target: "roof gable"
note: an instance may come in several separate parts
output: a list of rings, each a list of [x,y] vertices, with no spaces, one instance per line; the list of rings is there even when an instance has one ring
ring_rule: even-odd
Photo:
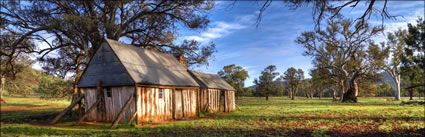
[[[86,69],[83,73],[81,77],[78,82],[78,87],[95,87],[98,80],[102,80],[102,86],[111,86],[130,85],[134,85],[134,82],[128,74],[125,68],[120,62],[118,58],[114,53],[110,46],[105,42],[103,42],[90,61]]]
[[[202,88],[212,88],[226,90],[235,90],[234,88],[223,79],[217,75],[216,74],[212,74],[204,73],[193,71],[189,71],[192,75],[194,77],[198,80],[197,81]]]

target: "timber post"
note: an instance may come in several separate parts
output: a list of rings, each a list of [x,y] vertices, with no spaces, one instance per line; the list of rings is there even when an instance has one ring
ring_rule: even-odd
[[[136,98],[135,103],[135,111],[136,115],[135,113],[136,121],[136,125],[137,125],[141,124],[139,122],[139,117],[140,117],[138,112],[139,112],[138,108],[140,108],[137,106],[141,105],[140,97],[140,93],[138,89],[137,90],[137,86],[135,83],[135,94]],[[130,120],[131,122],[131,119]]]
[[[102,81],[100,80],[98,80],[97,83],[97,100],[101,101],[97,104],[98,109],[97,107],[97,114],[98,120],[100,119],[101,121],[105,120],[106,116],[106,111],[105,111],[106,109],[103,89],[102,85]]]
[[[82,104],[80,100],[78,103],[78,117],[81,118],[82,114]],[[79,88],[77,88],[78,94],[77,92],[78,97],[82,96],[81,91],[81,89]]]
[[[197,106],[196,107],[196,111],[198,118],[200,115],[200,88],[198,88],[197,91],[196,102],[197,100],[196,104]]]
[[[181,97],[182,111],[182,118],[186,117],[185,116],[185,110],[184,97],[184,90],[181,90]]]
[[[176,103],[175,98],[175,88],[173,88],[172,91],[172,118],[175,119],[176,119],[175,116],[175,112],[176,108],[175,110],[176,106],[176,105],[175,101]]]

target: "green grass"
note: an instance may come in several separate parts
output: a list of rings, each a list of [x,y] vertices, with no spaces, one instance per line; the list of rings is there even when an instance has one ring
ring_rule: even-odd
[[[359,98],[359,103],[347,103],[333,102],[329,97],[321,100],[315,99],[298,98],[295,100],[290,100],[286,97],[271,97],[268,102],[263,98],[249,97],[246,97],[236,100],[241,109],[230,114],[210,119],[203,119],[187,121],[181,121],[174,123],[153,127],[135,128],[131,125],[123,124],[119,125],[117,129],[108,129],[110,124],[75,126],[71,118],[67,118],[57,125],[48,127],[38,124],[48,122],[54,114],[59,112],[59,110],[40,110],[29,112],[10,112],[1,114],[1,136],[312,136],[316,137],[339,136],[422,136],[425,131],[424,118],[425,109],[423,105],[403,105],[398,101],[386,101],[386,98]],[[31,119],[37,119],[32,122]]]
[[[10,95],[8,96],[4,96],[5,101],[6,99],[7,104],[1,104],[0,107],[4,108],[11,107],[54,107],[65,107],[69,105],[70,104],[70,100],[60,99],[62,100],[48,100],[40,99],[40,95],[36,94],[31,94],[33,95],[27,95],[26,97],[18,96],[14,96]]]

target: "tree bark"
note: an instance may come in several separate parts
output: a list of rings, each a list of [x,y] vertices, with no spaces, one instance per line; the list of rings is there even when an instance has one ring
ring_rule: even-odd
[[[292,93],[291,100],[294,100],[296,95],[296,90],[295,89],[291,91],[294,93]]]
[[[0,76],[0,104],[7,104],[5,100],[3,99],[4,87],[6,79],[2,76]]]
[[[292,96],[292,90],[290,88],[288,91],[288,96],[291,100]]]
[[[333,87],[331,90],[333,91],[332,98],[333,96],[333,101],[336,101],[336,91]]]
[[[345,88],[344,80],[340,80],[339,85],[340,83],[340,101],[343,101],[344,94]]]
[[[357,82],[354,81],[356,80],[350,80],[349,82],[349,86],[347,91],[343,96],[343,101],[341,102],[355,102],[356,104],[357,100],[358,88]]]

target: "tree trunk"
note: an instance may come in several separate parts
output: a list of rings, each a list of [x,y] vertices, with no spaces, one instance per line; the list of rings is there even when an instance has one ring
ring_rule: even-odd
[[[394,81],[396,85],[395,95],[395,99],[393,100],[399,101],[400,99],[400,75],[398,75],[395,77],[395,81]]]
[[[288,90],[288,97],[291,98],[292,98],[292,90]]]
[[[268,95],[266,95],[266,101],[268,101]]]
[[[319,100],[320,100],[322,96],[319,92]]]
[[[350,80],[349,82],[349,86],[347,91],[343,96],[343,101],[341,102],[355,102],[356,104],[357,100],[358,88],[357,82],[354,81],[356,80]]]
[[[343,101],[344,94],[345,88],[344,80],[340,80],[339,85],[340,83],[340,101]]]
[[[3,99],[4,87],[6,79],[2,76],[0,76],[0,104],[7,104],[5,100]]]
[[[413,89],[409,89],[409,93],[410,99],[408,100],[413,100]]]
[[[292,92],[291,100],[294,100],[296,95],[296,90],[292,90],[293,94]]]
[[[336,101],[336,90],[333,88],[332,87],[333,95],[332,93],[333,101]]]

